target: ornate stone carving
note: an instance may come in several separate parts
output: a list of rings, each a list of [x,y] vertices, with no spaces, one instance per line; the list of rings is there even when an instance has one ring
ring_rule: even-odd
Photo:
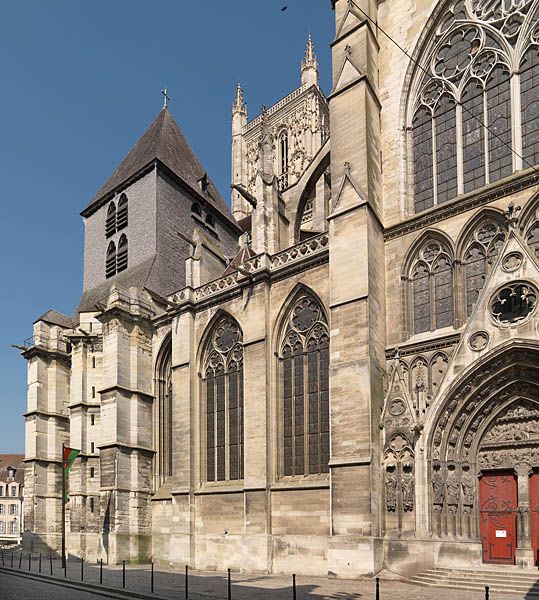
[[[385,487],[386,489],[386,507],[388,512],[395,512],[397,504],[397,479],[395,475],[395,465],[388,465],[386,469]]]
[[[404,512],[409,512],[413,511],[414,505],[414,478],[411,465],[403,465],[403,472],[401,480],[401,488],[402,504]]]
[[[512,272],[518,269],[521,265],[523,261],[523,256],[521,252],[515,252],[511,252],[504,256],[502,260],[502,269],[507,272]]]
[[[484,331],[478,331],[471,335],[468,342],[469,347],[474,351],[480,352],[485,349],[489,342],[489,334]]]
[[[406,405],[405,401],[401,398],[395,398],[391,403],[388,410],[391,415],[395,416],[399,416],[404,413],[406,406]]]
[[[434,511],[438,512],[441,511],[444,503],[446,490],[446,486],[444,478],[441,472],[441,466],[442,465],[438,464],[433,465],[431,480],[433,491],[433,503]]]
[[[473,509],[475,497],[475,479],[471,475],[469,470],[469,466],[463,466],[463,472],[461,478],[462,502],[463,509],[464,513],[470,513]]]
[[[446,481],[446,502],[450,512],[455,513],[458,507],[460,494],[460,486],[458,476],[456,472],[455,465],[448,465],[448,473]]]

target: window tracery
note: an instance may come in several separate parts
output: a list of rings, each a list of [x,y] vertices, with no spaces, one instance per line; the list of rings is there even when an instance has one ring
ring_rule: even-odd
[[[452,325],[454,317],[453,280],[453,263],[449,249],[441,242],[437,240],[427,240],[416,254],[412,262],[409,276],[413,326],[412,329],[414,334],[421,333]]]
[[[487,220],[476,227],[472,233],[464,252],[463,260],[466,302],[466,315],[470,315],[484,285],[487,276],[491,270],[505,239],[506,229],[497,222],[492,220]]]
[[[156,396],[157,398],[155,420],[155,428],[156,446],[158,450],[156,458],[156,468],[157,484],[162,485],[168,477],[172,476],[172,441],[173,437],[172,432],[172,340],[169,334],[161,346],[160,353],[157,360],[156,373]]]
[[[329,334],[326,317],[319,302],[308,293],[298,298],[289,312],[280,355],[283,382],[282,395],[283,475],[308,475],[328,472],[329,452]]]
[[[230,317],[223,317],[215,329],[205,354],[204,384],[206,395],[206,481],[238,480],[243,478],[243,400],[244,396],[243,383],[243,356],[242,333],[237,323]]]
[[[444,16],[424,51],[412,85],[410,120],[411,128],[414,204],[416,213],[508,176],[514,171],[539,163],[539,102],[536,91],[539,81],[539,0],[478,1],[454,0],[444,11]]]

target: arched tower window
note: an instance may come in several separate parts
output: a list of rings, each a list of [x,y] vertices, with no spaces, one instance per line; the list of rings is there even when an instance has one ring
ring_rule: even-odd
[[[128,268],[128,242],[126,234],[122,234],[120,238],[118,243],[117,262],[117,272],[120,272]]]
[[[410,290],[412,329],[414,334],[421,333],[453,325],[454,315],[453,280],[453,270],[451,254],[446,245],[436,240],[430,240],[423,244],[411,263],[408,279]]]
[[[409,119],[412,151],[414,211],[418,212],[509,176],[513,171],[539,164],[539,102],[536,91],[539,80],[539,0],[530,0],[524,3],[509,2],[500,14],[496,3],[458,1],[445,6],[433,32],[424,45],[411,84]]]
[[[169,334],[161,346],[156,365],[155,385],[156,405],[154,415],[154,428],[157,452],[155,459],[156,488],[161,486],[168,477],[172,476],[172,446],[173,442],[172,425],[173,421],[172,402],[172,340]]]
[[[109,244],[107,251],[105,268],[106,272],[106,277],[108,278],[116,274],[116,245],[112,240]]]
[[[128,226],[128,199],[125,193],[122,193],[118,202],[117,217],[117,229],[118,231]]]
[[[204,354],[204,376],[203,380],[206,402],[205,418],[206,434],[206,481],[238,480],[243,478],[243,400],[244,396],[243,385],[243,356],[242,333],[236,321],[226,315],[219,322],[215,328]]]
[[[107,215],[105,225],[105,234],[107,238],[113,235],[116,231],[116,207],[114,203],[115,202],[111,202],[107,210]]]
[[[486,278],[493,266],[505,239],[506,231],[498,222],[489,219],[476,226],[469,238],[463,254],[463,259],[466,305],[466,315],[470,315],[484,285]]]
[[[286,317],[286,325],[280,352],[280,357],[282,380],[282,474],[286,476],[291,475],[304,475],[328,472],[329,454],[329,334],[326,317],[321,305],[312,295],[304,293],[295,301]]]

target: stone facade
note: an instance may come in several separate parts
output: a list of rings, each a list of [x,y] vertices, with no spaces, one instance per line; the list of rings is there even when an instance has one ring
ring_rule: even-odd
[[[83,451],[70,476],[68,550],[89,559],[153,561],[199,568],[357,577],[387,568],[404,574],[433,565],[469,565],[483,562],[533,565],[539,550],[539,487],[534,473],[539,467],[538,325],[539,257],[539,113],[530,89],[539,84],[539,1],[510,3],[333,0],[336,35],[332,45],[332,90],[327,100],[318,86],[318,64],[309,38],[299,88],[249,123],[242,88],[237,87],[232,124],[232,215],[208,192],[206,174],[199,170],[194,181],[164,157],[114,183],[86,213],[85,282],[83,300],[73,320],[48,312],[34,324],[34,338],[23,353],[30,363],[26,445],[28,546],[58,548],[60,449],[62,441]],[[129,268],[105,278],[107,203],[123,192],[130,198]],[[143,213],[151,226],[136,228]]]
[[[23,455],[4,454],[0,456],[0,546],[12,546],[20,543],[22,539],[22,534],[24,530],[23,500],[24,492],[24,472]]]

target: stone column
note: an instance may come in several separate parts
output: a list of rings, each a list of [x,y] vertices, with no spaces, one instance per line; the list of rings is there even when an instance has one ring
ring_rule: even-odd
[[[521,464],[516,466],[518,493],[517,528],[517,538],[516,561],[518,565],[527,568],[532,568],[534,565],[534,555],[531,543],[530,501],[529,487],[530,483],[530,469],[529,465]]]

